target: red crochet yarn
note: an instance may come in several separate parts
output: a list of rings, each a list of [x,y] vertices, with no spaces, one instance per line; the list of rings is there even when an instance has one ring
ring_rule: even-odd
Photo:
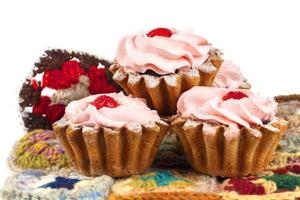
[[[65,113],[65,105],[61,104],[53,104],[55,105],[48,106],[46,112],[46,118],[52,123],[53,123],[58,120],[62,118]]]
[[[255,185],[255,184],[248,180],[242,179],[234,178],[229,181],[229,183],[232,185],[228,186],[224,186],[226,187],[223,189],[230,191],[234,191],[238,193],[238,194],[245,195],[252,195],[250,194],[262,195],[266,194],[265,191],[264,187]]]
[[[47,96],[41,96],[40,99],[39,103],[33,106],[32,111],[34,113],[39,114],[41,115],[46,114],[47,108],[51,102],[50,98]]]
[[[296,174],[300,174],[300,165],[290,165],[292,166],[288,166],[288,170]]]
[[[71,84],[75,84],[79,82],[79,76],[85,74],[84,70],[81,68],[80,63],[74,60],[69,60],[71,61],[65,61],[62,65],[62,71],[65,77],[69,77],[68,78]]]
[[[39,103],[33,106],[33,113],[41,115],[45,115],[48,120],[52,123],[58,120],[64,115],[65,111],[65,105],[61,104],[58,104],[50,105],[51,101],[49,97],[47,96],[42,96],[40,99]]]
[[[46,87],[58,90],[60,89],[64,89],[68,88],[72,85],[70,84],[75,84],[79,82],[79,76],[84,74],[84,70],[80,67],[80,63],[76,61],[72,60],[68,61],[65,61],[62,65],[62,70],[55,69],[47,70],[44,73],[42,81],[43,83],[42,88]]]
[[[69,88],[71,86],[71,82],[69,78],[65,76],[63,72],[61,70],[53,69],[54,70],[49,70],[45,71],[43,76],[42,83],[42,87],[44,88],[46,87],[51,88],[56,90]]]
[[[32,88],[33,86],[34,91],[38,91],[39,90],[39,86],[36,80],[34,79],[32,79],[31,82]]]
[[[87,74],[89,78],[90,82],[89,89],[90,94],[109,93],[117,92],[117,88],[112,85],[108,82],[104,68],[97,68],[97,66],[91,66]]]

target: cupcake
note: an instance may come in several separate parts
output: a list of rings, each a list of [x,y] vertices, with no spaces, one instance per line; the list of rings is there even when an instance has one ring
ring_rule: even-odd
[[[81,174],[89,176],[95,176],[104,174],[116,177],[128,176],[141,173],[151,165],[161,142],[168,129],[168,124],[162,121],[156,111],[148,108],[143,100],[136,98],[126,96],[122,93],[111,93],[104,95],[95,95],[84,98],[80,100],[71,102],[66,108],[65,116],[54,124],[53,128],[56,136],[60,141],[72,161],[74,166]]]
[[[216,76],[212,85],[214,87],[227,88],[238,89],[249,89],[252,87],[251,86],[243,76],[243,75],[239,66],[235,64],[231,61],[227,60],[225,60],[222,64]]]
[[[286,121],[276,118],[277,103],[271,98],[264,98],[248,90],[234,90],[222,88],[211,88],[198,86],[193,88],[185,93],[179,98],[177,106],[178,110],[178,116],[172,123],[172,130],[177,133],[182,143],[189,162],[197,171],[216,176],[234,177],[235,176],[244,176],[252,174],[256,174],[264,170],[265,166],[271,161],[276,148],[283,134],[287,127]]]
[[[124,90],[128,94],[133,94],[134,96],[147,99],[147,103],[152,109],[156,109],[160,115],[165,116],[176,113],[176,104],[179,97],[183,92],[195,86],[211,86],[215,76],[222,62],[221,54],[218,49],[214,48],[205,38],[195,35],[189,31],[179,31],[175,29],[158,28],[146,33],[140,33],[124,37],[119,44],[115,59],[115,63],[109,68],[113,74],[113,78]]]
[[[66,105],[72,101],[80,99],[90,95],[105,93],[117,92],[120,91],[119,87],[112,81],[106,69],[111,63],[103,59],[101,59],[83,52],[71,52],[64,50],[55,49],[51,50],[47,50],[45,53],[35,65],[30,76],[26,78],[19,93],[19,104],[21,108],[21,113],[24,125],[29,131],[36,129],[52,129],[52,124],[63,117]]]

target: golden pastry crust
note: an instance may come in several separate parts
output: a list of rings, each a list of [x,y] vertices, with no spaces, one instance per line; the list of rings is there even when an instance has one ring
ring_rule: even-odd
[[[154,126],[144,127],[143,125],[142,129],[133,130],[123,127],[120,129],[114,129],[102,127],[98,129],[91,129],[85,130],[82,128],[74,128],[68,125],[62,125],[58,123],[54,124],[53,128],[56,136],[64,147],[72,162],[74,167],[82,174],[88,176],[96,176],[105,174],[114,177],[123,177],[138,174],[150,167],[158,150],[161,141],[168,130],[168,125],[164,123],[158,122],[152,125]]]
[[[285,122],[280,120],[270,123],[271,128],[266,128],[266,126],[259,127],[256,129],[250,129],[242,128],[238,136],[230,140],[224,137],[226,126],[220,125],[211,126],[211,130],[208,132],[204,127],[206,124],[190,120],[179,118],[171,124],[173,131],[177,133],[182,142],[185,153],[189,162],[197,171],[215,176],[233,177],[246,176],[252,174],[257,174],[263,171],[266,166],[272,159],[278,144],[287,126]],[[256,135],[254,131],[262,133],[260,135]]]

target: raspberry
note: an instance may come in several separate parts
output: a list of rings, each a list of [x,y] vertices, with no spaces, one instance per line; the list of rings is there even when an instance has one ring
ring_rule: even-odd
[[[231,99],[235,99],[238,100],[243,98],[247,98],[248,96],[242,92],[238,91],[232,91],[228,92],[225,96],[222,97],[223,102],[224,101]]]
[[[103,107],[115,108],[116,107],[119,105],[117,101],[116,101],[111,97],[106,95],[102,95],[98,97],[91,103],[90,104],[95,106],[97,109],[101,109]]]
[[[146,34],[149,37],[153,37],[157,36],[166,37],[171,37],[173,33],[170,29],[164,28],[157,28],[152,30]]]

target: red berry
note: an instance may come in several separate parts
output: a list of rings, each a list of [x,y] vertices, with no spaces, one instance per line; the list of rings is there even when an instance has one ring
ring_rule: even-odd
[[[157,28],[152,30],[146,34],[149,37],[153,37],[157,36],[166,37],[171,37],[173,33],[170,29],[164,28]]]
[[[90,104],[95,106],[97,109],[101,109],[103,107],[115,108],[116,107],[119,105],[117,101],[116,101],[111,97],[106,95],[102,95],[98,97],[92,102]]]
[[[222,97],[223,102],[224,101],[231,99],[235,99],[238,100],[243,98],[247,98],[248,96],[242,92],[238,91],[232,91],[228,92],[225,96]]]

